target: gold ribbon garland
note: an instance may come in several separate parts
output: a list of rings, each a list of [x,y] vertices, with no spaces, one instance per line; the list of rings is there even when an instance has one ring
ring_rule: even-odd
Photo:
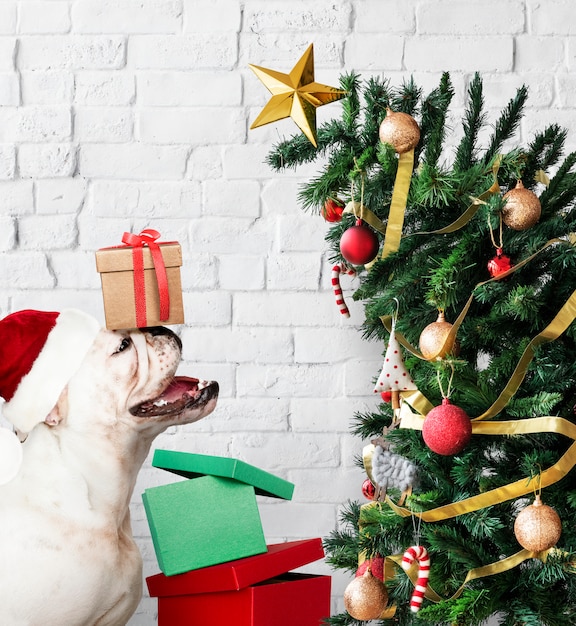
[[[534,177],[534,181],[542,184],[548,187],[550,183],[550,179],[549,177],[544,170],[540,169],[538,170],[537,170]]]
[[[402,231],[408,195],[414,164],[414,149],[399,155],[397,172],[391,202],[388,219],[386,224],[367,207],[353,200],[344,208],[344,213],[352,213],[357,216],[357,210],[364,221],[385,236],[381,259],[398,250],[402,236]],[[493,182],[491,187],[477,197],[471,197],[472,202],[463,214],[452,223],[444,228],[433,231],[413,233],[407,236],[418,235],[445,234],[458,230],[467,224],[474,216],[481,205],[492,195],[500,192],[500,189],[497,176],[501,161],[501,155],[498,155],[492,165]]]
[[[496,415],[505,407],[516,392],[524,378],[529,364],[532,360],[536,349],[541,344],[555,340],[564,332],[576,317],[576,291],[574,291],[570,297],[547,327],[543,331],[533,338],[525,349],[508,383],[497,399],[489,409],[484,413],[476,418],[475,421],[490,419]]]
[[[506,271],[490,279],[481,282],[475,285],[470,296],[446,337],[444,342],[435,355],[427,359],[403,337],[400,333],[396,333],[397,340],[412,354],[420,359],[432,361],[444,351],[444,346],[454,342],[457,333],[468,312],[469,309],[474,299],[474,292],[477,288],[495,281],[502,280],[524,266],[549,247],[555,244],[561,243],[573,245],[568,239],[555,238],[550,240],[536,252],[522,261],[513,266]],[[380,319],[390,333],[392,316],[381,316]],[[573,305],[569,304],[572,298],[564,305],[571,309]],[[568,326],[574,318],[574,315],[568,322]],[[551,337],[548,341],[558,337]],[[569,311],[566,315],[570,315]]]
[[[576,441],[576,425],[561,418],[551,416],[516,421],[484,422],[498,414],[516,392],[525,376],[528,366],[534,355],[536,345],[557,339],[576,317],[576,290],[570,297],[547,327],[530,341],[505,388],[492,406],[481,415],[472,420],[472,434],[514,435],[544,432],[555,432],[566,436]],[[468,499],[421,513],[423,521],[438,521],[473,511],[530,493],[532,480],[524,479]],[[424,417],[432,406],[420,391],[411,391],[402,396],[406,401],[401,408],[401,428],[421,429]],[[549,486],[564,477],[576,464],[576,443],[574,443],[554,466],[542,473],[542,486]],[[387,496],[386,501],[398,515],[407,516],[412,514],[409,510],[395,505]],[[409,409],[408,404],[420,412],[419,417]]]
[[[409,189],[414,165],[414,149],[399,154],[397,171],[392,196],[388,220],[381,257],[384,258],[390,254],[397,251],[399,247],[402,234],[402,230]]]
[[[561,434],[575,441],[556,463],[537,476],[523,478],[513,483],[446,505],[418,513],[418,517],[427,522],[437,522],[475,511],[523,496],[533,491],[535,481],[543,488],[554,484],[563,478],[576,464],[576,425],[563,418],[552,416],[511,421],[493,422],[472,422],[472,431],[473,435],[511,435],[532,434],[544,432]],[[424,418],[416,415],[403,407],[402,427],[421,430]],[[395,513],[403,517],[413,516],[413,512],[406,508],[398,506],[387,495],[386,502]],[[374,505],[370,502],[367,506]]]
[[[356,216],[360,216],[369,225],[384,235],[386,231],[386,226],[369,208],[357,201],[350,201],[342,213],[351,213]]]
[[[363,207],[363,219],[373,228],[386,236],[389,231],[388,244],[383,249],[382,258],[398,249],[401,235],[408,192],[413,166],[413,153],[410,168],[405,164],[403,159],[399,159],[398,171],[392,199],[388,221],[388,226],[381,220],[367,207]],[[471,203],[464,212],[452,223],[440,229],[429,231],[420,231],[405,236],[422,235],[447,234],[456,231],[465,226],[475,215],[481,205],[485,204],[489,197],[500,192],[500,187],[498,179],[498,173],[502,159],[502,155],[498,154],[491,165],[493,180],[492,185],[477,197],[471,196]],[[534,180],[548,186],[551,180],[543,170],[538,170],[535,175]],[[394,202],[395,198],[396,186],[400,181],[400,187],[396,196],[396,205]]]
[[[445,234],[457,231],[468,223],[474,216],[482,204],[485,204],[487,199],[492,195],[500,193],[500,188],[497,176],[503,155],[497,155],[492,165],[493,184],[489,188],[477,197],[471,197],[472,201],[464,213],[457,218],[454,222],[440,229],[432,231],[422,231],[411,234],[413,235],[422,235]]]
[[[570,325],[576,318],[576,289],[543,331],[531,339],[520,358],[512,375],[497,399],[484,413],[472,419],[473,422],[490,419],[496,416],[508,403],[520,386],[526,374],[528,367],[534,356],[536,348],[541,344],[556,340]],[[404,400],[421,414],[425,415],[434,407],[425,396],[419,391],[400,392]],[[400,333],[396,332],[396,339],[413,354],[423,358],[420,354]],[[382,321],[387,329],[389,324],[389,319],[383,315]],[[459,327],[465,315],[461,314],[456,322]],[[467,312],[471,301],[469,300],[463,312]],[[452,335],[452,328],[448,338]]]

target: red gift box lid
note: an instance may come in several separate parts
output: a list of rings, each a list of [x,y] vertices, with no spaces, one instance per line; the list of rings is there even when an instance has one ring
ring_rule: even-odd
[[[156,574],[146,579],[150,597],[179,596],[215,592],[239,590],[323,558],[324,554],[321,538],[309,539],[268,545],[266,553],[256,555],[171,576]]]

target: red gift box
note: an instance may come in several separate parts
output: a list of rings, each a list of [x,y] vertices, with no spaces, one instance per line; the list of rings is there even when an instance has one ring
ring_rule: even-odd
[[[150,596],[158,598],[158,626],[228,626],[232,623],[237,626],[320,626],[330,613],[330,599],[331,577],[294,573],[289,571],[320,559],[324,556],[321,539],[320,538],[269,545],[266,553],[253,556],[169,577],[161,574],[146,578]]]
[[[180,268],[182,261],[181,246],[176,242],[156,242],[161,234],[151,229],[146,229],[139,234],[125,233],[122,239],[125,245],[103,248],[96,252],[96,265],[101,277],[106,323],[106,327],[111,330],[148,327],[169,324],[180,324],[184,322]]]

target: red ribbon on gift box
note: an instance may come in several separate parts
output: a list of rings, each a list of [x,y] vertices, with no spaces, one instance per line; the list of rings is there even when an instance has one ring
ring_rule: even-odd
[[[160,233],[152,229],[145,229],[138,234],[124,232],[122,239],[123,243],[133,247],[134,284],[136,317],[137,328],[147,327],[147,317],[144,272],[143,247],[147,244],[151,253],[158,286],[160,309],[160,321],[168,321],[170,310],[170,303],[167,273],[161,250],[156,240],[160,237]]]

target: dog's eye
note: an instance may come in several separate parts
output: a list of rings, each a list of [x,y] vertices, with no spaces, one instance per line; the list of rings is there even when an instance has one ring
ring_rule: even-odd
[[[120,353],[128,349],[131,345],[131,340],[128,338],[123,338],[119,346],[115,352],[113,353],[116,354]]]

